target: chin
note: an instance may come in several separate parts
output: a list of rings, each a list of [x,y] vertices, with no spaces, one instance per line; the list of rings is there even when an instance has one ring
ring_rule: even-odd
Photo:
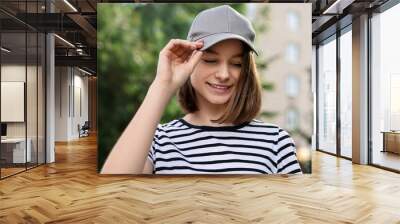
[[[207,88],[203,89],[199,90],[201,91],[196,91],[203,99],[204,100],[211,104],[218,105],[226,105],[229,101],[232,96],[233,98],[234,88],[233,90],[232,88],[230,93],[221,95],[219,94],[214,93]]]
[[[206,98],[208,102],[212,104],[219,105],[227,104],[229,102],[230,96],[228,97],[221,97],[211,96],[207,98]]]

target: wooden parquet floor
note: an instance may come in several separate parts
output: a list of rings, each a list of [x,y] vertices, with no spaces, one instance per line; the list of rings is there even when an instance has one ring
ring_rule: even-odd
[[[366,223],[377,224],[400,223],[400,175],[369,166],[353,165],[350,161],[341,159],[318,152],[313,153],[313,174],[296,176],[262,176],[258,175],[246,176],[236,175],[214,176],[195,175],[177,176],[131,176],[127,175],[109,176],[98,175],[96,171],[96,138],[90,137],[82,140],[56,146],[56,163],[42,166],[0,181],[0,223],[154,223],[291,223]]]

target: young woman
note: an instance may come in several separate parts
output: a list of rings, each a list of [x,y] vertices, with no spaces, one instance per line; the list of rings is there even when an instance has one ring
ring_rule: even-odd
[[[152,174],[293,174],[302,173],[296,157],[295,145],[288,133],[275,125],[265,123],[254,118],[259,114],[261,106],[261,88],[257,72],[253,53],[257,53],[253,46],[255,34],[250,22],[244,17],[229,6],[225,5],[203,11],[196,16],[189,31],[188,40],[173,39],[160,51],[156,77],[149,89],[143,103],[113,148],[102,169],[102,174],[137,174],[141,173]],[[165,124],[159,124],[163,112],[170,99],[177,92],[179,102],[186,115]]]

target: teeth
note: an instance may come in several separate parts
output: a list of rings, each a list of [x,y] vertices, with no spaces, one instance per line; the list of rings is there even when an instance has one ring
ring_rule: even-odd
[[[220,89],[228,89],[228,86],[224,86],[212,84],[210,84],[212,87]]]

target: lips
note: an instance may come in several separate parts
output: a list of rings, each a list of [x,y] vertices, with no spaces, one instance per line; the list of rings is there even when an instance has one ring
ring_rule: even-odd
[[[207,82],[207,85],[210,86],[213,91],[214,92],[220,94],[224,94],[229,92],[232,86],[233,85],[224,85],[211,83]]]

